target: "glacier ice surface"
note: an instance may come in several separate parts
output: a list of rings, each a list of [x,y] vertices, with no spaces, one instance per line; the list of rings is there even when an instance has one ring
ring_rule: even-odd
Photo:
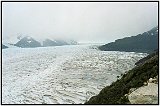
[[[117,76],[119,76],[130,69],[134,67],[134,63],[148,54],[129,52],[107,51],[102,51],[94,49],[93,45],[67,45],[65,46],[46,47],[32,48],[9,48],[2,51],[2,104],[78,104],[83,103],[93,96],[98,94],[101,89],[106,86],[111,84],[112,82],[117,80]]]

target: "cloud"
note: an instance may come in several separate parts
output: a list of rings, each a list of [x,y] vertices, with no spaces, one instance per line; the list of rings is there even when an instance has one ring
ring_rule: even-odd
[[[32,36],[39,39],[50,38],[52,39],[57,38],[72,39],[76,40],[80,42],[103,42],[105,43],[113,41],[116,39],[121,38],[128,36],[132,36],[143,32],[149,30],[154,27],[158,25],[158,3],[154,2],[22,2],[3,2],[2,7],[2,35],[3,41],[14,41],[13,39],[17,38],[19,34]]]

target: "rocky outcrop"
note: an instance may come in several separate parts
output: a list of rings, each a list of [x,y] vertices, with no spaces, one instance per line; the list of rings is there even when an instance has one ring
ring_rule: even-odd
[[[128,100],[129,100],[131,104],[158,104],[158,79],[156,78],[150,78],[148,82],[149,83],[144,83],[144,86],[140,87],[141,88],[136,89],[133,91],[129,90],[131,91],[129,95],[128,96]]]
[[[4,49],[8,48],[8,47],[2,44],[2,49]]]

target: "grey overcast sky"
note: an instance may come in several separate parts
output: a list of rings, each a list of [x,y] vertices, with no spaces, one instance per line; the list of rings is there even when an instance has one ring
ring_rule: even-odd
[[[117,39],[129,36],[133,36],[144,32],[149,30],[158,25],[158,2],[22,2],[3,2],[2,7],[2,40],[5,42],[10,42],[15,43],[17,36],[21,34],[23,36],[27,35],[40,40],[41,39],[49,38],[54,39],[54,38],[71,39],[76,40],[79,42],[92,43],[90,42],[99,43],[106,43],[111,42]]]

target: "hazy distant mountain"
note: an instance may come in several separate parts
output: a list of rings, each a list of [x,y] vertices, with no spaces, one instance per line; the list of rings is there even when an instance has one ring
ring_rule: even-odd
[[[57,46],[68,45],[68,43],[66,41],[62,40],[55,39],[54,41],[56,42]]]
[[[57,46],[70,45],[74,45],[78,44],[76,41],[72,40],[60,40],[56,39],[56,40],[45,39],[42,44],[41,46],[41,43],[32,38],[33,37],[25,36],[27,37],[23,37],[19,38],[18,36],[19,41],[15,44],[12,44],[6,43],[5,46],[6,44],[9,45],[9,49],[11,47],[15,47],[28,48],[41,47],[44,46],[42,47],[53,46]]]
[[[144,52],[149,53],[155,50],[156,49],[158,49],[158,27],[155,27],[149,31],[145,32],[142,34],[140,34],[136,36],[126,37],[122,39],[119,39],[114,42],[109,43],[99,47],[100,50],[109,51],[120,51],[135,52]]]
[[[12,44],[8,43],[4,44],[7,46],[8,44],[10,49],[11,46],[15,47],[28,48],[40,47],[55,46],[72,45],[74,45],[78,44],[76,41],[72,40],[64,40],[54,39],[56,40],[46,39],[42,42],[44,43],[41,43],[38,41],[29,36],[21,37],[23,36],[19,36],[16,38],[20,40],[15,44]]]
[[[7,46],[9,48],[19,48],[13,44],[9,43],[3,43],[3,45]]]
[[[56,40],[58,39],[54,40],[46,39],[47,40],[43,41],[43,46],[56,46],[69,45],[73,45],[77,44],[77,42],[72,40],[68,41],[62,40]]]
[[[57,45],[56,41],[53,41],[49,39],[45,39],[47,40],[43,41],[43,45],[44,47],[47,46],[57,46]]]
[[[66,42],[71,45],[77,45],[79,43],[73,40],[67,40]]]
[[[8,48],[8,47],[2,44],[2,49],[4,49]]]
[[[28,48],[41,47],[41,46],[40,42],[37,41],[32,38],[32,37],[27,36],[25,37],[21,39],[20,38],[20,42],[19,40],[15,45],[16,46],[24,48]]]

